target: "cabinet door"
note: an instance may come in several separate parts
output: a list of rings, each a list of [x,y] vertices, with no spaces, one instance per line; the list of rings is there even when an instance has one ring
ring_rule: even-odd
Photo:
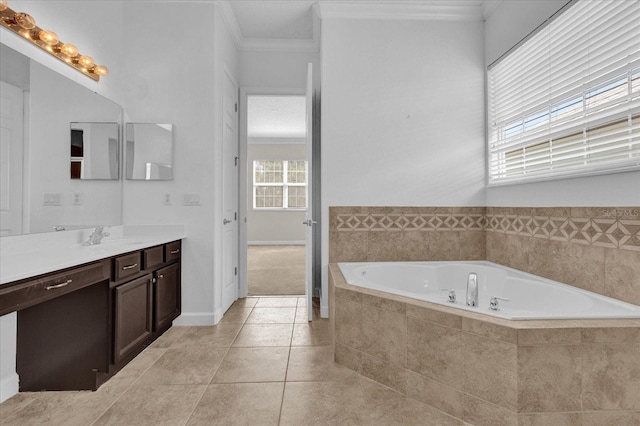
[[[114,342],[114,362],[118,362],[146,341],[152,332],[152,276],[149,274],[114,288],[115,295]]]
[[[156,271],[154,279],[154,295],[155,301],[154,306],[155,330],[158,331],[172,322],[180,313],[180,269],[179,264],[174,264]]]

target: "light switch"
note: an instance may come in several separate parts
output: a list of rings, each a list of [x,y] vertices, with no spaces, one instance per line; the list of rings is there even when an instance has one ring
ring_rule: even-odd
[[[186,193],[188,194],[184,194],[184,200],[183,204],[186,206],[199,206],[200,204],[200,200],[199,193]]]
[[[60,206],[61,204],[61,194],[59,193],[44,193],[43,204],[43,205],[48,206]]]

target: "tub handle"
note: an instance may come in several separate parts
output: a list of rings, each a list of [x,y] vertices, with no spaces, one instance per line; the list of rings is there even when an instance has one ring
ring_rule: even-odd
[[[448,302],[451,303],[456,303],[456,294],[454,289],[441,289],[441,291],[447,291],[448,293]]]
[[[500,310],[499,305],[499,301],[502,301],[509,302],[510,300],[511,299],[497,296],[492,296],[490,299],[490,304],[489,308],[494,311],[498,311]]]

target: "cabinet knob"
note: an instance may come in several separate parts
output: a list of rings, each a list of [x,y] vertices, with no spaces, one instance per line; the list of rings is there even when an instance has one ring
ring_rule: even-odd
[[[164,277],[163,273],[162,275],[161,273],[159,276],[159,279],[163,279]]]

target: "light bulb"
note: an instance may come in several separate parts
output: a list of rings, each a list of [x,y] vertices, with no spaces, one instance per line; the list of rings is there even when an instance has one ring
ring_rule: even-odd
[[[47,44],[51,46],[55,46],[58,42],[59,41],[57,35],[52,31],[44,30],[40,30],[37,35],[40,40]]]
[[[25,29],[31,29],[35,28],[36,24],[34,18],[29,15],[25,13],[16,13],[13,18],[13,22],[17,25]]]
[[[92,72],[96,74],[101,76],[105,76],[108,75],[109,72],[106,66],[98,65],[96,65],[92,70]]]
[[[77,47],[71,44],[65,43],[60,47],[59,51],[64,55],[70,58],[74,58],[78,55],[78,51]]]
[[[77,61],[79,65],[83,67],[88,69],[94,66],[94,61],[91,57],[87,56],[82,56],[82,55],[78,57]]]
[[[0,13],[8,8],[7,1],[5,0],[1,0],[0,3]]]

